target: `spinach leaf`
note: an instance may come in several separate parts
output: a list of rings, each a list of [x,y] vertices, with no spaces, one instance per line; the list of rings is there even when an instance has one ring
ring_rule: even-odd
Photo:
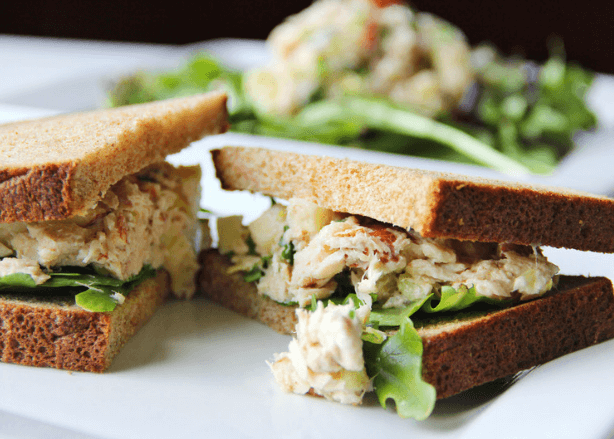
[[[48,273],[52,277],[38,286],[29,274],[21,273],[16,273],[0,277],[0,291],[10,291],[49,294],[53,294],[53,290],[59,288],[71,288],[76,290],[75,300],[77,305],[89,311],[96,312],[105,312],[112,311],[119,302],[122,296],[126,296],[132,289],[145,280],[155,276],[157,271],[147,264],[138,274],[126,280],[121,280],[102,274],[98,274],[93,267],[62,267],[61,271]]]

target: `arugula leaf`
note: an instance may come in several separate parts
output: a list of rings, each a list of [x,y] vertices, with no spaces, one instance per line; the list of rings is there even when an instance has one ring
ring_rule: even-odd
[[[406,318],[400,326],[400,330],[379,345],[365,341],[363,345],[363,349],[368,375],[373,378],[374,389],[380,403],[385,408],[387,399],[391,399],[395,401],[397,413],[404,418],[410,417],[420,420],[427,418],[433,410],[436,399],[436,391],[434,387],[422,379],[422,359],[423,347],[422,342],[410,319]]]

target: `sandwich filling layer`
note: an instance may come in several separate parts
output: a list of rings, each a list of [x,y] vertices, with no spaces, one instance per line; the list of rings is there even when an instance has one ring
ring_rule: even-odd
[[[100,276],[105,276],[121,282],[128,282],[134,279],[147,267],[153,269],[163,268],[170,273],[172,291],[179,297],[191,297],[195,290],[194,276],[197,270],[195,243],[198,223],[196,217],[200,193],[200,167],[174,167],[167,163],[160,163],[148,167],[136,174],[125,177],[109,189],[101,200],[86,215],[64,220],[27,223],[0,224],[0,279],[17,274],[28,274],[35,284],[45,288],[56,272],[66,270],[66,267],[87,267]]]
[[[364,393],[373,389],[363,355],[363,340],[380,343],[390,335],[379,330],[378,326],[403,328],[410,315],[420,309],[430,312],[456,310],[479,301],[495,303],[538,297],[552,288],[559,268],[548,261],[537,247],[424,238],[414,231],[402,229],[367,218],[334,212],[302,200],[292,199],[287,206],[275,204],[249,226],[242,226],[240,216],[218,220],[219,251],[230,256],[233,263],[230,272],[243,271],[245,280],[255,282],[259,293],[285,305],[298,305],[296,338],[291,342],[289,352],[277,355],[271,367],[277,381],[284,389],[298,393],[311,392],[339,402],[359,404]],[[396,337],[410,337],[410,330],[400,332]]]

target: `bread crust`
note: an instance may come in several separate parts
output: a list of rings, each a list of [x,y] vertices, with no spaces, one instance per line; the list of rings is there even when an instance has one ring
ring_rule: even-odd
[[[614,292],[610,281],[602,277],[587,278],[578,276],[561,276],[558,289],[554,294],[477,318],[464,318],[440,327],[436,325],[428,329],[417,329],[423,340],[423,378],[436,387],[438,398],[445,398],[478,385],[511,375],[614,337]]]
[[[256,148],[230,147],[212,151],[217,176],[225,190],[247,190],[285,199],[302,198],[336,211],[362,215],[405,228],[412,228],[426,238],[445,238],[489,242],[503,242],[530,245],[534,244],[608,253],[614,252],[614,200],[574,191],[476,178],[444,173],[372,164],[326,157],[311,156]]]
[[[423,342],[423,378],[436,388],[438,399],[445,398],[479,385],[502,378],[614,337],[614,291],[609,280],[602,277],[561,276],[557,289],[545,297],[480,316],[468,315],[451,321],[421,327],[418,319],[415,323]],[[225,274],[231,265],[229,260],[214,250],[201,252],[200,261],[205,267],[199,274],[199,285],[206,296],[222,305],[251,318],[262,321],[279,333],[292,334],[296,325],[295,307],[282,306],[257,293],[255,284],[243,281],[241,273]]]
[[[177,152],[203,136],[227,131],[228,126],[225,94],[209,93],[191,97],[53,117],[0,125],[0,222],[59,220],[82,214],[102,198],[109,187],[127,175],[132,174],[153,163],[163,161],[168,154]]]
[[[166,271],[160,270],[156,277],[147,279],[128,294],[124,303],[111,312],[103,313],[85,311],[74,304],[74,296],[48,298],[40,297],[29,297],[7,294],[0,295],[0,361],[30,366],[49,367],[77,371],[102,372],[107,369],[120,349],[151,317],[168,296],[170,289],[170,279]]]

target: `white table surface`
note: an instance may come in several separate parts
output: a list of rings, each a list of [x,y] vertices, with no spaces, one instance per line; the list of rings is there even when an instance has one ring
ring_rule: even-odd
[[[614,341],[563,358],[536,369],[498,397],[472,403],[463,398],[439,404],[434,417],[423,423],[400,419],[369,401],[362,409],[343,407],[318,400],[279,393],[270,379],[264,363],[277,350],[286,348],[287,339],[203,300],[189,305],[175,304],[178,310],[165,309],[121,352],[108,375],[74,374],[53,370],[38,370],[11,365],[0,365],[0,438],[170,437],[174,434],[187,437],[201,436],[208,424],[210,436],[247,437],[320,437],[336,427],[339,437],[393,436],[406,433],[422,437],[526,437],[528,430],[542,437],[607,437],[614,424],[614,378],[610,365]],[[245,68],[267,59],[260,41],[223,40],[181,47],[172,46],[63,40],[0,35],[0,120],[5,121],[96,107],[104,101],[104,82],[140,68],[174,67],[196,48],[206,48],[236,68]],[[614,82],[611,77],[600,75],[589,98],[601,122],[598,132],[579,138],[579,146],[550,177],[526,179],[605,194],[614,188],[614,153]],[[206,205],[224,213],[235,213],[238,205],[246,212],[264,205],[262,200],[253,201],[243,194],[235,194],[234,204],[216,187],[206,155],[206,149],[227,144],[257,145],[297,151],[304,150],[304,144],[230,134],[201,142],[171,159],[176,163],[201,162],[205,169],[204,187],[209,190]],[[614,276],[614,267],[605,255],[550,250],[565,273]],[[395,163],[400,159],[388,155],[311,145],[309,152],[356,157],[365,160]],[[493,176],[492,171],[404,157],[401,161],[409,165]],[[106,402],[123,388],[141,391],[142,396],[117,396],[116,412],[86,398],[99,385],[108,386],[99,394]],[[185,392],[182,407],[166,407],[160,400],[178,403],[177,395],[166,396],[160,392]],[[227,396],[216,403],[198,391],[217,392],[222,385]],[[126,414],[138,401],[154,413],[149,417],[140,405],[134,415]],[[225,409],[206,422],[195,417],[215,412],[219,406]],[[115,413],[115,419],[99,419],[97,411]],[[73,393],[85,398],[82,408],[69,396]],[[178,323],[172,312],[183,312],[186,318]],[[218,373],[213,384],[200,376]],[[260,416],[249,412],[261,402],[266,406],[255,409]],[[177,381],[176,374],[184,374],[188,381]],[[223,335],[212,322],[225,327]],[[243,374],[244,378],[237,382],[235,374]],[[164,352],[154,352],[163,343]]]

